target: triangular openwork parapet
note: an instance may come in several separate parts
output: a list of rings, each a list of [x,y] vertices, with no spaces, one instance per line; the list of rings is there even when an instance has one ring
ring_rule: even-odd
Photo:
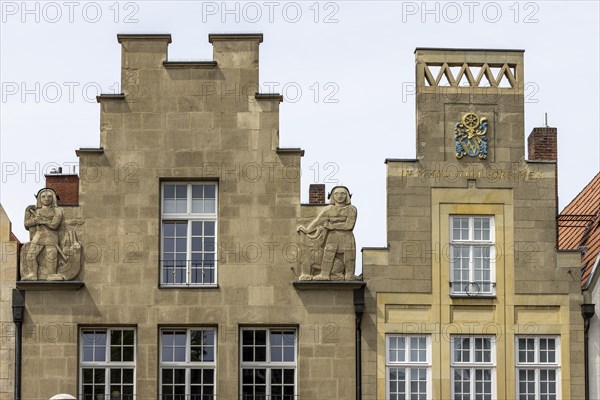
[[[523,88],[523,50],[469,49],[444,49],[418,48],[416,52],[417,58],[417,87],[424,88],[449,87],[465,90],[473,88],[494,88],[512,90]]]

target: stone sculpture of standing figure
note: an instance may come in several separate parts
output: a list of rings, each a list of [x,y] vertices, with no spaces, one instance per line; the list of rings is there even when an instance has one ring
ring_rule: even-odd
[[[314,266],[311,261],[305,261],[302,266],[302,273],[299,280],[332,280],[332,271],[335,278],[339,277],[345,281],[356,280],[355,270],[356,247],[353,232],[357,216],[357,209],[351,203],[350,199],[351,195],[345,186],[338,186],[333,188],[329,196],[331,202],[308,227],[298,226],[297,231],[305,234],[309,240],[321,241],[322,257]],[[313,276],[310,270],[314,267],[320,267],[320,274]]]
[[[25,228],[30,231],[31,241],[25,255],[25,261],[21,273],[21,280],[37,280],[40,273],[40,261],[47,280],[63,280],[64,276],[57,274],[59,253],[64,258],[66,258],[59,245],[58,229],[63,220],[63,209],[57,206],[57,197],[55,191],[49,188],[43,188],[38,193],[36,206],[30,206],[26,208],[25,215]],[[41,256],[43,249],[45,254]]]

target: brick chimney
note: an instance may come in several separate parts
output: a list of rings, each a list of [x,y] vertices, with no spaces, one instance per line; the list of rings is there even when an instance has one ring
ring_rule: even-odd
[[[551,127],[537,127],[533,129],[528,138],[528,156],[529,160],[543,160],[548,161],[552,160],[557,161],[557,128]]]
[[[546,127],[534,127],[528,138],[528,156],[529,160],[549,161],[557,161],[557,128],[545,126]],[[559,203],[558,198],[558,165],[556,162],[555,167],[555,212],[557,217],[559,213],[558,207]],[[558,218],[556,219],[556,242],[558,248]]]
[[[59,198],[58,205],[63,206],[75,206],[79,205],[79,177],[75,174],[62,174],[62,168],[59,168],[57,172],[48,174],[45,175],[46,181],[46,187],[51,188],[56,192]]]
[[[325,184],[311,184],[309,187],[309,204],[325,204]]]

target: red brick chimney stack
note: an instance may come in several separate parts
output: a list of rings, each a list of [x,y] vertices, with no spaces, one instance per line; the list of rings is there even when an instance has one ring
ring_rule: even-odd
[[[547,127],[537,127],[533,129],[528,138],[528,156],[529,160],[557,160],[557,128],[545,126]]]
[[[79,205],[79,178],[77,174],[62,174],[62,168],[58,168],[58,171],[45,175],[46,181],[46,187],[51,188],[56,192],[59,198],[58,205],[63,206],[75,206]]]
[[[311,184],[309,187],[309,203],[312,204],[325,204],[325,184]]]

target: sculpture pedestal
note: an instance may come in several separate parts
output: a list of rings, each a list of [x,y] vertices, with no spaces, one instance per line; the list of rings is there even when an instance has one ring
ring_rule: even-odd
[[[75,291],[79,290],[84,286],[84,282],[80,281],[16,281],[16,288],[25,291]]]
[[[366,282],[362,281],[315,281],[311,280],[309,281],[294,281],[293,284],[296,290],[302,290],[300,291],[309,290],[353,290],[361,288],[366,286]]]

